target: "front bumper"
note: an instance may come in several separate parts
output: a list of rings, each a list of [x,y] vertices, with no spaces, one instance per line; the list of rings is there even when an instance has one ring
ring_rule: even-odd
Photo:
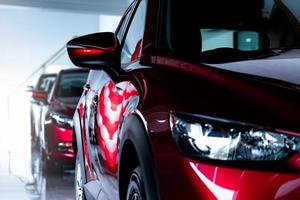
[[[227,165],[215,163],[210,163],[202,161],[190,159],[183,156],[177,151],[175,143],[168,132],[156,135],[152,135],[152,142],[155,160],[157,169],[158,179],[160,186],[160,193],[161,199],[229,199],[242,200],[253,199],[257,200],[278,199],[300,199],[300,154],[296,154],[288,159],[274,163],[257,166],[253,163],[248,165]]]
[[[198,199],[251,199],[257,199],[255,200],[264,199],[300,199],[300,176],[299,172],[288,170],[279,171],[275,170],[273,171],[260,169],[247,169],[239,168],[239,166],[233,167],[228,167],[216,166],[188,160],[187,159],[183,165],[183,169],[187,175],[188,182],[192,185],[193,188],[197,188],[195,194]],[[203,187],[203,191],[199,189]]]
[[[46,139],[48,154],[49,159],[52,160],[65,164],[70,164],[74,163],[75,159],[74,155],[74,151],[72,147],[66,148],[59,148],[58,144],[60,143],[67,144],[72,144],[72,129],[70,128],[61,127],[61,126],[54,124],[49,124],[46,128]]]

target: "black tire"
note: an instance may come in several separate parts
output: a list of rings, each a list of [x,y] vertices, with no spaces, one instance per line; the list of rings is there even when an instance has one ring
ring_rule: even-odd
[[[62,174],[63,172],[63,166],[61,163],[54,161],[56,160],[51,159],[46,155],[48,155],[46,151],[41,148],[40,147],[41,151],[43,164],[43,170],[44,174]]]
[[[135,168],[131,175],[128,185],[127,191],[126,200],[146,200],[145,195],[145,190],[144,183],[143,179],[142,172],[141,168],[139,166]]]
[[[49,160],[47,158],[44,162],[44,170],[45,174],[62,174],[63,172],[63,165],[52,160]]]

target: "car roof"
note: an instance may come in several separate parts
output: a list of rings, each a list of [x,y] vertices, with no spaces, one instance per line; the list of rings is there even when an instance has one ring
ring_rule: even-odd
[[[56,76],[58,74],[56,73],[44,73],[46,74],[41,74],[40,78],[41,77],[45,77]]]
[[[64,69],[59,72],[59,74],[69,73],[84,72],[88,72],[89,70],[90,69],[82,68],[73,68],[69,69]]]

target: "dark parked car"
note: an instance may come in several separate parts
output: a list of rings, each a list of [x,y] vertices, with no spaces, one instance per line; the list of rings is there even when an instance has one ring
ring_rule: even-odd
[[[300,199],[300,40],[299,27],[300,5],[297,1],[229,0],[190,1],[172,0],[135,0],[129,7],[115,33],[98,33],[73,39],[67,44],[69,56],[75,65],[91,69],[84,91],[73,118],[74,128],[74,148],[77,153],[76,168],[76,191],[77,199],[203,199]]]
[[[50,92],[54,81],[55,81],[56,75],[57,74],[52,73],[50,74],[42,74],[39,78],[36,85],[33,87],[34,86],[29,86],[28,90],[32,93],[30,101],[30,115],[31,135],[31,139],[34,144],[37,142],[37,133],[39,133],[41,129],[40,119],[42,111],[43,104],[45,103],[44,99],[45,100]]]
[[[39,137],[39,142],[45,161],[46,170],[52,170],[57,171],[62,169],[61,167],[65,164],[71,164],[75,162],[72,144],[72,119],[75,109],[83,90],[83,86],[87,79],[88,74],[88,70],[82,69],[66,69],[68,70],[63,70],[59,73],[47,100],[41,120],[43,125],[42,130],[41,137]]]

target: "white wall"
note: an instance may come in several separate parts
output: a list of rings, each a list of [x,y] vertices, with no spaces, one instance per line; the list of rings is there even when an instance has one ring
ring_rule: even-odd
[[[9,151],[11,156],[10,163],[12,173],[24,177],[30,178],[30,157],[29,104],[29,94],[24,91],[25,85],[35,83],[37,75],[25,84],[21,85],[27,77],[44,63],[50,57],[68,41],[73,37],[100,31],[114,31],[120,19],[121,15],[93,14],[74,13],[67,11],[50,10],[38,8],[7,6],[0,5],[0,106],[0,125],[1,129],[0,136],[0,157],[7,158]],[[64,56],[48,67],[48,72],[52,69],[57,69],[58,64],[68,65],[71,64],[65,52]],[[0,160],[0,173],[2,168],[8,165],[6,159]]]
[[[68,41],[75,36],[96,32],[99,30],[99,14],[83,14],[42,9],[38,8],[33,8],[6,6],[0,6],[0,103],[0,125],[1,129],[0,136],[0,157],[6,158],[9,151],[11,156],[10,165],[13,174],[29,177],[31,173],[29,169],[30,159],[29,105],[29,95],[24,92],[24,85],[20,86],[23,81],[45,61],[50,57]],[[6,159],[0,160],[0,172],[3,167],[7,166]],[[64,59],[68,59],[66,55]],[[71,63],[67,60],[66,63]]]
[[[117,25],[118,25],[121,18],[121,16],[119,15],[100,15],[99,18],[99,32],[114,32],[117,27]]]
[[[0,0],[0,4],[19,6],[20,6],[43,8],[61,10],[71,10],[72,12],[76,11],[92,13],[96,13],[99,14],[99,13],[106,14],[118,14],[123,11],[126,7],[126,5],[127,1],[125,0]],[[128,0],[131,1],[133,0]]]
[[[5,91],[14,87],[22,80],[38,67],[49,57],[69,40],[73,37],[89,33],[98,31],[99,20],[98,15],[78,14],[53,11],[48,11],[43,9],[19,7],[0,6],[0,42],[1,46],[0,51],[0,89],[3,91],[2,83],[5,83],[6,87]]]

